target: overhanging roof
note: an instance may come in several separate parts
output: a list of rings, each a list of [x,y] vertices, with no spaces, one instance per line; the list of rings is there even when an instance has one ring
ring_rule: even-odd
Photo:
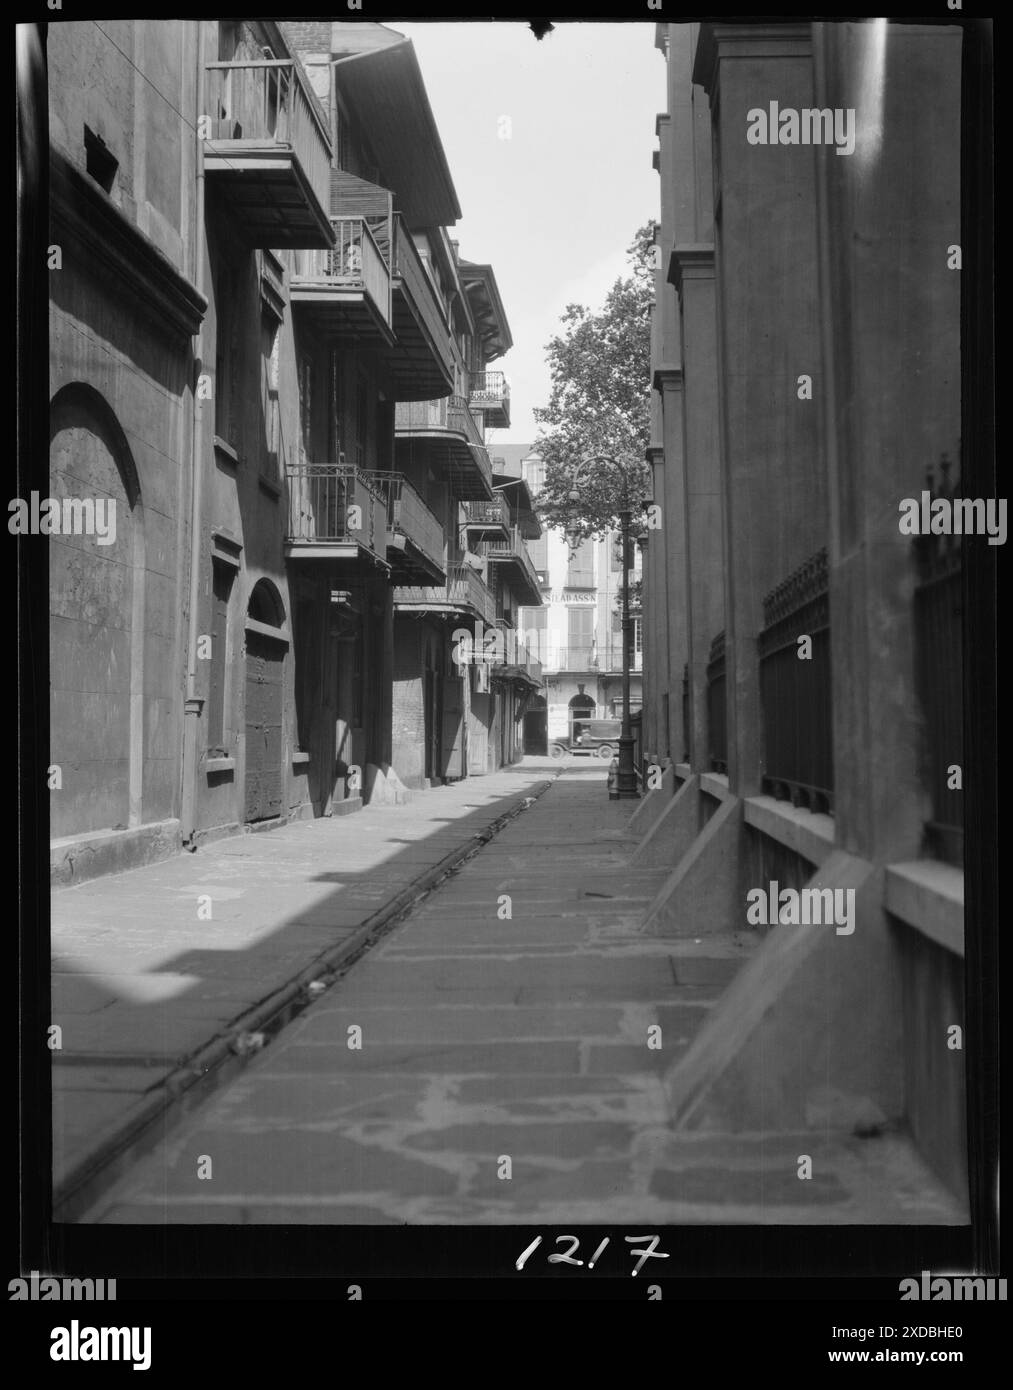
[[[501,491],[509,506],[511,517],[519,527],[522,537],[527,540],[537,540],[543,535],[543,529],[534,509],[534,504],[527,483],[522,479],[504,474],[493,472],[493,491]]]
[[[337,91],[368,136],[384,180],[395,192],[396,204],[410,226],[444,226],[456,224],[462,214],[412,42],[404,39],[385,46],[338,59],[333,63]]]
[[[493,471],[493,484],[494,490],[501,490],[511,486],[512,492],[506,496],[513,509],[533,511],[533,501],[527,483],[521,478]]]
[[[486,362],[491,361],[505,354],[513,345],[512,337],[491,265],[474,263],[461,259],[459,263],[459,270],[476,322],[478,332],[483,342],[483,350]]]

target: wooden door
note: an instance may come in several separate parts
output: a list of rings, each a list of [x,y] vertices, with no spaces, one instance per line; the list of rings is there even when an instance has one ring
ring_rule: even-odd
[[[438,676],[434,669],[426,667],[423,673],[423,700],[425,755],[425,765],[424,776],[432,780],[440,776],[441,761],[439,756],[441,716],[438,706]]]
[[[282,718],[283,706],[284,644],[250,631],[247,635],[245,730],[246,734],[245,797],[245,820],[250,823],[281,815],[283,799],[282,782]]]
[[[464,719],[464,705],[463,678],[456,676],[443,676],[440,681],[441,691],[442,719],[441,758],[442,762],[441,775],[446,778],[459,778],[465,776]]]

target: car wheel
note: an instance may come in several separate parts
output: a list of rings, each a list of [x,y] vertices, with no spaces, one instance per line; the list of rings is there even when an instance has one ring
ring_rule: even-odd
[[[553,744],[550,748],[550,757],[554,760],[559,760],[563,758],[566,750],[560,744]]]
[[[611,758],[616,755],[616,750],[612,747],[608,745],[600,745],[597,751],[597,756],[601,759],[606,759]]]

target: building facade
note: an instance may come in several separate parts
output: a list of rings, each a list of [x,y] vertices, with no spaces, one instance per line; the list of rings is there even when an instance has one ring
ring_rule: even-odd
[[[545,691],[533,697],[525,718],[524,752],[544,755],[553,737],[572,735],[574,724],[589,718],[620,718],[622,714],[622,547],[618,531],[573,546],[560,531],[546,528],[540,536],[528,542],[528,553],[541,590],[542,606],[523,610],[520,620],[531,646],[537,649],[543,670]],[[642,701],[642,626],[638,596],[642,570],[640,548],[631,545],[630,566],[632,631],[631,638],[631,712],[639,711]],[[500,446],[506,467],[523,481],[534,498],[544,484],[544,463],[535,445]]]
[[[49,28],[51,235],[61,266],[51,272],[51,495],[115,502],[116,535],[99,546],[91,536],[54,536],[52,582],[52,873],[59,883],[138,864],[226,835],[351,810],[511,760],[522,671],[500,672],[484,708],[452,658],[451,629],[460,620],[498,621],[514,602],[497,558],[468,563],[465,507],[498,498],[484,428],[509,416],[509,387],[490,366],[512,342],[491,266],[463,261],[449,233],[461,211],[411,43],[375,23],[231,21],[70,22]],[[469,754],[481,728],[495,731],[495,751]]]
[[[899,523],[903,498],[958,493],[961,467],[960,278],[952,255],[960,240],[961,31],[953,27],[871,23],[713,23],[658,26],[657,43],[668,69],[668,109],[657,122],[661,206],[653,326],[653,494],[665,524],[647,535],[644,566],[645,748],[648,762],[667,767],[659,819],[644,856],[673,870],[647,917],[651,932],[700,936],[725,920],[761,934],[756,950],[670,1083],[675,1123],[698,1125],[717,1116],[739,1128],[810,1132],[822,1126],[876,1136],[900,1128],[957,1193],[966,1193],[964,1072],[960,541],[946,536],[911,537]],[[775,882],[780,888],[853,891],[852,930],[818,927],[796,931],[747,917],[747,893]],[[829,115],[822,143],[758,138],[772,102],[783,113]]]

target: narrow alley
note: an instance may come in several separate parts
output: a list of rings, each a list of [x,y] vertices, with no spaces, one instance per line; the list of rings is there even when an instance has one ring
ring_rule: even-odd
[[[162,1134],[78,1219],[114,1223],[511,1223],[582,1222],[957,1223],[960,1208],[899,1132],[801,1134],[673,1128],[665,1081],[761,938],[755,931],[719,929],[699,939],[644,935],[643,919],[667,872],[630,864],[643,833],[629,824],[637,804],[607,799],[604,768],[530,759],[494,780],[501,803],[525,807],[202,1103],[166,1125]],[[318,932],[348,929],[337,875],[313,917]],[[415,867],[444,853],[454,825],[414,845]],[[389,825],[418,816],[450,788],[386,811]],[[812,1157],[812,1177],[800,1182],[799,1154]],[[249,850],[274,836],[230,842]]]

